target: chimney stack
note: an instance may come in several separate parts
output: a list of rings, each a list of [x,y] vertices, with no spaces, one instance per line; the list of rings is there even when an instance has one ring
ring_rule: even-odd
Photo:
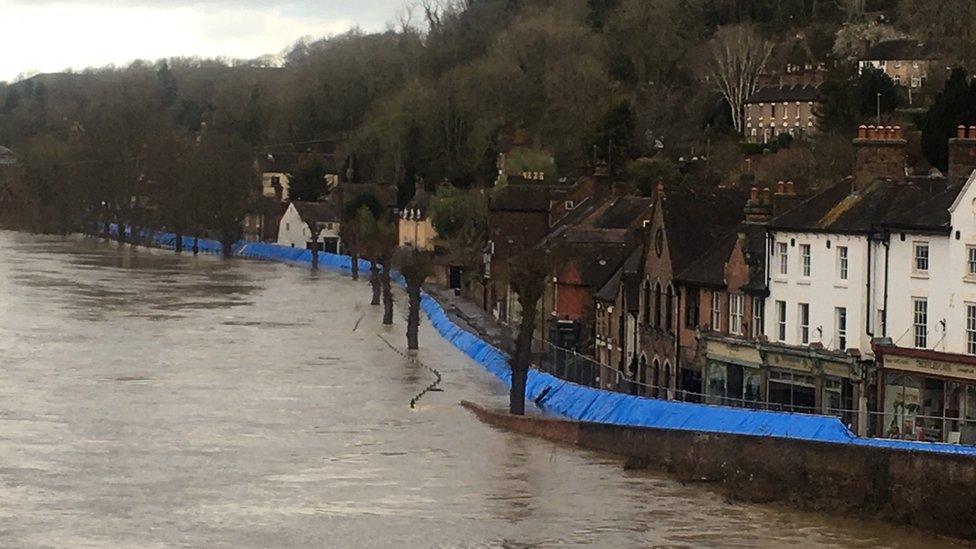
[[[885,126],[861,125],[858,129],[858,133],[853,142],[855,147],[854,190],[858,193],[878,179],[899,179],[905,177],[905,158],[907,142],[900,126]]]
[[[795,186],[793,181],[784,182],[779,180],[776,186],[776,190],[771,202],[771,216],[778,216],[787,211],[791,210],[800,201],[795,191]]]
[[[761,195],[757,187],[752,187],[750,191],[750,197],[746,204],[744,211],[746,223],[759,224],[767,223],[772,218],[773,210],[773,206],[768,187],[764,188]]]
[[[956,137],[948,140],[948,177],[950,182],[967,179],[976,167],[976,126],[967,126],[959,125],[956,132]]]
[[[610,181],[607,163],[603,160],[598,160],[595,166],[593,175],[594,185],[593,193],[596,200],[601,201],[611,195],[613,190]]]

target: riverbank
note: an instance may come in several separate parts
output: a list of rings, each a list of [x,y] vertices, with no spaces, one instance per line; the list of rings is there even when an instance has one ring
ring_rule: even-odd
[[[729,500],[756,503],[778,503],[805,510],[848,516],[852,514],[918,528],[934,534],[970,541],[976,539],[976,461],[963,456],[918,454],[909,452],[893,452],[878,448],[813,443],[788,439],[646,428],[573,421],[549,417],[515,416],[467,402],[460,403],[480,420],[495,427],[560,443],[627,457],[629,467],[648,468],[667,473],[683,481],[709,483]]]

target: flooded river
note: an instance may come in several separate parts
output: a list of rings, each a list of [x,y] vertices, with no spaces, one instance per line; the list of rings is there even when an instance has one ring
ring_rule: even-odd
[[[379,311],[368,306],[368,287],[338,276],[277,264],[188,257],[79,239],[65,240],[0,232],[0,546],[139,546],[526,547],[599,546],[931,547],[941,544],[918,533],[881,524],[807,514],[771,507],[729,504],[705,487],[681,484],[665,476],[623,469],[618,459],[494,430],[480,423],[455,404],[465,398],[495,405],[505,402],[506,388],[438,337],[427,325],[422,326],[420,359],[444,374],[443,392],[428,393],[414,411],[409,400],[432,381],[430,372],[402,358],[379,338],[403,347],[402,314],[391,332],[381,329]]]

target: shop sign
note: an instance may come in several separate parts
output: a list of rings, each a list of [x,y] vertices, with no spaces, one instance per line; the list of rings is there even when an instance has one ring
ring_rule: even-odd
[[[884,368],[948,377],[958,378],[976,381],[976,365],[966,364],[931,359],[885,354],[884,359]]]
[[[712,359],[748,366],[758,367],[762,364],[761,355],[756,347],[747,345],[736,345],[714,340],[706,340],[706,348],[705,352],[708,357]]]
[[[768,351],[766,355],[766,363],[772,367],[796,370],[809,373],[814,371],[813,362],[809,358],[771,351]]]

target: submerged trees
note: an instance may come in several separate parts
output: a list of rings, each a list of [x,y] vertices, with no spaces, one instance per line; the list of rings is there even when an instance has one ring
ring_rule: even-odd
[[[422,286],[432,272],[433,262],[432,253],[405,247],[397,249],[395,263],[405,280],[408,297],[408,310],[406,338],[409,350],[417,350],[419,346],[419,338],[420,306]]]
[[[244,141],[232,134],[204,134],[197,148],[191,165],[195,185],[200,191],[199,199],[195,205],[199,210],[203,225],[222,244],[224,257],[230,257],[233,244],[241,237],[243,217],[247,207],[260,190],[258,174],[254,168],[250,149]]]
[[[511,289],[516,293],[521,312],[514,352],[509,360],[512,373],[509,412],[515,415],[525,415],[525,394],[528,372],[531,365],[533,340],[539,304],[544,293],[546,277],[551,273],[548,252],[536,252],[524,254],[511,264]]]

